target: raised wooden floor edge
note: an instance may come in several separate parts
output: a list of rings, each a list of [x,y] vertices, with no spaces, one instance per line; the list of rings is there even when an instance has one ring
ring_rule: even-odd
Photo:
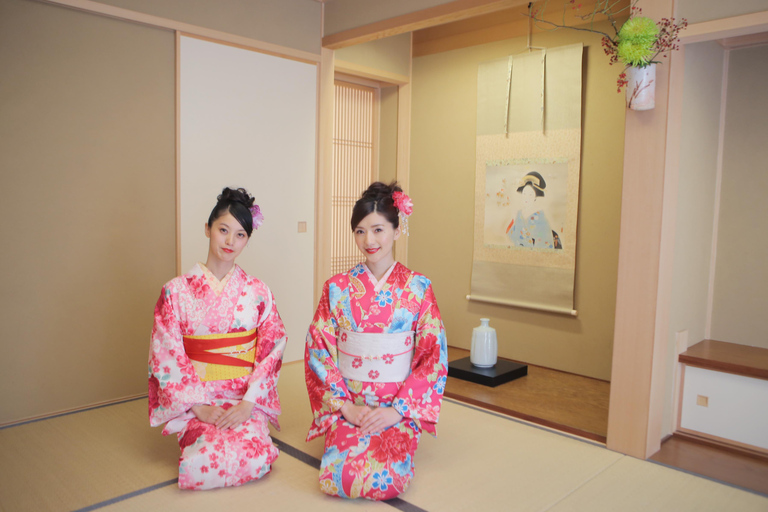
[[[490,410],[499,413],[556,430],[577,436],[604,444],[606,443],[606,437],[604,436],[547,420],[485,402],[451,392],[445,391],[443,396],[456,400],[484,409]]]
[[[697,444],[712,447],[724,451],[750,457],[759,460],[768,462],[768,453],[751,449],[747,446],[735,445],[725,441],[719,441],[715,439],[700,436],[690,432],[686,432],[678,430],[663,440],[661,444],[671,437]]]

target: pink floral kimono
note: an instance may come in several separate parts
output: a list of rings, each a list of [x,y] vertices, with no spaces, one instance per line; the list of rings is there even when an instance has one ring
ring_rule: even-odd
[[[308,441],[325,433],[325,453],[322,460],[319,479],[323,493],[349,498],[363,497],[375,500],[392,499],[407,489],[414,474],[413,459],[422,431],[436,435],[436,427],[447,376],[447,353],[445,333],[430,281],[424,276],[396,263],[378,283],[364,264],[360,264],[347,273],[336,275],[325,283],[321,300],[309,330],[305,352],[305,377],[314,418],[307,437]],[[393,407],[404,417],[401,421],[379,433],[364,436],[359,428],[343,419],[340,409],[346,400],[373,407]],[[408,351],[393,350],[375,357],[347,355],[347,337],[365,339],[365,333],[387,333],[374,339],[396,337]],[[403,377],[394,383],[378,381],[379,374],[402,357],[412,357]],[[343,374],[361,375],[361,380],[343,377],[339,365],[350,370]]]
[[[149,416],[152,427],[166,423],[163,435],[177,433],[181,453],[179,464],[179,487],[185,489],[204,489],[240,485],[259,478],[269,472],[278,452],[269,435],[268,421],[277,426],[280,405],[276,387],[286,341],[285,331],[270,290],[264,283],[246,273],[236,264],[221,282],[202,264],[198,264],[187,274],[173,279],[164,286],[156,306],[149,359]],[[244,399],[256,403],[250,418],[234,429],[221,430],[213,425],[199,421],[190,410],[193,405],[217,405],[228,409]]]

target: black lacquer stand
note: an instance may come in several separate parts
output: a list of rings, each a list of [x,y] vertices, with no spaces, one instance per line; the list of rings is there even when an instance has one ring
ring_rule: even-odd
[[[498,359],[496,365],[491,368],[482,368],[472,365],[469,356],[461,359],[455,360],[449,363],[448,375],[460,379],[473,382],[490,387],[495,387],[499,385],[527,375],[528,365],[516,363],[502,359]]]

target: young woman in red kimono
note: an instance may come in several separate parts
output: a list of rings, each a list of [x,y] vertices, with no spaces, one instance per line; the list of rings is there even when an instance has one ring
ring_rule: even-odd
[[[305,353],[305,377],[314,419],[306,440],[325,434],[325,450],[320,469],[320,484],[322,492],[346,498],[392,499],[407,489],[414,474],[413,458],[423,430],[434,435],[447,376],[447,358],[445,333],[429,278],[408,269],[394,260],[393,243],[401,234],[401,223],[412,211],[412,202],[395,183],[389,186],[377,181],[368,188],[354,206],[351,223],[356,244],[366,260],[347,272],[334,276],[325,283],[321,299],[309,330]]]
[[[267,285],[245,272],[234,263],[263,219],[255,201],[245,190],[224,188],[205,226],[205,234],[210,239],[208,255],[205,265],[198,263],[189,273],[171,280],[164,286],[156,306],[149,360],[149,416],[152,427],[165,423],[164,436],[176,432],[181,450],[178,487],[185,489],[205,489],[239,485],[261,477],[269,472],[278,452],[269,435],[268,421],[276,426],[280,408],[276,387],[286,341],[285,331],[276,307],[274,297]]]

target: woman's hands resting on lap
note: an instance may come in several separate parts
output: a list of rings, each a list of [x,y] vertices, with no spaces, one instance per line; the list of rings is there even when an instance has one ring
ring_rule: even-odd
[[[355,405],[350,402],[345,402],[341,409],[342,414],[347,421],[359,427],[364,434],[378,433],[391,426],[399,422],[403,417],[393,407],[386,407],[372,408],[368,406],[361,406]]]
[[[215,425],[218,429],[224,429],[228,428],[233,429],[239,426],[249,418],[255,405],[254,403],[243,399],[240,403],[227,409],[218,406],[204,405],[195,405],[190,409],[199,421]]]

